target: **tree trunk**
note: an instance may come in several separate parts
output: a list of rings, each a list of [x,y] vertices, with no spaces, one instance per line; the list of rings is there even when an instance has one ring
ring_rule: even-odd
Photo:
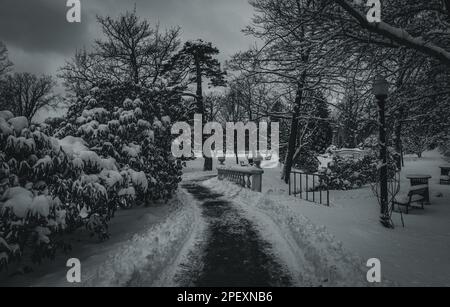
[[[210,119],[205,118],[205,113],[203,101],[202,84],[202,72],[201,68],[200,59],[196,58],[195,57],[196,74],[196,78],[197,88],[196,93],[197,99],[196,97],[197,105],[197,113],[202,115],[204,121]],[[204,161],[204,165],[203,170],[206,171],[212,171],[213,167],[213,162],[212,158],[206,156],[204,152],[203,153]],[[202,149],[205,142],[209,136],[205,135],[203,135],[202,140]],[[202,125],[202,133],[203,131],[204,125],[203,127]]]
[[[204,114],[203,96],[202,91],[202,75],[201,66],[198,58],[195,59],[196,71],[196,84],[197,88],[196,93],[197,99],[196,97],[197,107],[197,112],[203,116]]]
[[[134,83],[137,84],[139,83],[139,72],[137,60],[135,54],[134,50],[131,56],[131,62],[132,78]]]
[[[395,129],[395,148],[398,155],[397,167],[400,171],[404,165],[403,156],[403,146],[401,137],[402,137],[402,127],[405,110],[403,105],[398,109],[397,119],[397,123]],[[404,57],[400,55],[399,61],[402,68],[398,77],[396,84],[396,88],[402,88],[404,81],[406,70],[404,63]],[[397,103],[402,103],[402,100]]]
[[[293,160],[296,149],[296,144],[298,136],[298,128],[299,124],[300,108],[302,103],[303,97],[303,87],[305,82],[306,76],[306,70],[302,74],[301,79],[298,85],[295,101],[293,116],[291,124],[289,141],[288,146],[288,150],[286,156],[283,172],[283,178],[286,184],[290,183],[289,182],[290,176],[293,164]]]
[[[402,122],[401,117],[399,117],[399,118],[396,125],[395,132],[395,148],[398,155],[397,160],[397,167],[400,171],[402,168],[402,144],[401,140]]]
[[[234,133],[234,149],[236,161],[236,164],[239,165],[238,147],[237,144],[237,131],[232,132]]]
[[[380,169],[380,192],[381,214],[381,223],[386,227],[390,227],[389,207],[388,188],[388,176],[387,153],[387,129],[385,117],[385,98],[378,98],[377,96],[379,108],[379,133],[380,155],[380,161],[382,165]]]
[[[397,160],[397,167],[400,171],[401,170],[404,164],[403,163],[403,147],[401,138],[402,134],[404,110],[402,106],[399,110],[398,114],[398,118],[395,129],[395,149],[398,155]]]

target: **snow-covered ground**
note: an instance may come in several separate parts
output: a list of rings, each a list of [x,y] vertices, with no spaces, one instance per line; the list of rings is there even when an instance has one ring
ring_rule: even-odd
[[[408,190],[409,182],[406,178],[407,174],[425,174],[433,176],[430,182],[431,204],[423,210],[414,210],[408,215],[404,215],[406,227],[402,228],[399,214],[394,213],[393,219],[397,227],[393,230],[384,229],[379,222],[379,207],[370,187],[348,191],[330,191],[332,206],[326,207],[314,204],[287,196],[288,187],[280,179],[280,169],[266,169],[263,178],[263,194],[245,190],[226,182],[221,182],[216,179],[210,180],[207,185],[233,199],[235,203],[241,203],[260,225],[267,236],[273,236],[272,241],[277,244],[281,254],[294,270],[303,271],[300,267],[304,260],[303,254],[309,252],[316,257],[317,262],[305,262],[316,266],[312,270],[320,268],[327,270],[334,262],[337,269],[335,273],[337,282],[345,275],[349,284],[359,281],[359,273],[352,268],[347,251],[356,256],[360,263],[364,263],[371,258],[377,258],[381,260],[383,281],[388,280],[404,286],[450,286],[450,186],[439,185],[440,170],[438,166],[445,162],[437,151],[426,152],[422,159],[406,156],[406,166],[402,173],[401,187],[404,192]],[[300,249],[297,255],[290,253],[276,236],[284,235],[286,241],[297,245]],[[342,249],[338,242],[342,242]]]
[[[330,286],[367,285],[365,264],[369,258],[381,259],[383,285],[417,286],[422,285],[450,286],[450,186],[439,185],[439,165],[445,163],[440,154],[434,151],[426,153],[422,159],[406,156],[406,166],[402,175],[402,189],[407,190],[410,184],[405,175],[421,173],[433,175],[430,183],[432,204],[424,210],[415,210],[404,216],[406,227],[402,229],[399,214],[394,213],[394,221],[397,227],[393,230],[384,229],[379,223],[379,207],[369,186],[349,191],[330,191],[332,207],[322,206],[288,196],[288,188],[280,178],[280,168],[266,169],[263,178],[263,193],[256,193],[226,181],[220,181],[216,178],[209,179],[203,183],[245,213],[247,219],[253,222],[264,239],[271,243],[274,253],[289,270],[296,285]],[[169,204],[119,211],[110,226],[111,239],[102,243],[90,238],[82,231],[75,234],[71,240],[74,249],[66,255],[60,253],[54,261],[47,261],[40,266],[33,266],[33,273],[8,275],[16,271],[12,268],[0,276],[0,286],[72,286],[66,280],[66,261],[70,258],[80,258],[82,266],[82,286],[175,286],[174,278],[179,268],[204,231],[205,225],[197,201],[181,188]],[[202,172],[202,160],[188,162],[183,178],[184,181],[204,179],[214,176],[216,172]]]
[[[0,275],[0,286],[100,286],[121,286],[132,285],[137,286],[170,285],[171,268],[175,267],[182,250],[201,227],[198,208],[188,194],[180,190],[171,202],[167,204],[154,205],[146,208],[140,208],[119,211],[110,224],[111,239],[101,243],[94,238],[90,239],[85,232],[81,231],[74,234],[70,241],[73,248],[67,255],[60,252],[54,261],[46,261],[41,265],[32,265],[33,272],[28,274],[13,274],[13,268]],[[78,258],[81,263],[82,284],[69,284],[66,278],[67,268],[66,263],[69,258]]]

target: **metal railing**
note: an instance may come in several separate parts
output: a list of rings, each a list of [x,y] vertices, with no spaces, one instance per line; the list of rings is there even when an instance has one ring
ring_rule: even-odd
[[[304,200],[328,206],[330,205],[329,196],[328,179],[326,176],[322,175],[307,173],[296,171],[292,171],[289,180],[289,195],[300,198]]]
[[[218,179],[222,180],[226,179],[235,183],[245,188],[248,188],[254,191],[261,192],[262,190],[262,176],[264,172],[263,170],[255,167],[247,167],[249,168],[241,167],[218,167]]]

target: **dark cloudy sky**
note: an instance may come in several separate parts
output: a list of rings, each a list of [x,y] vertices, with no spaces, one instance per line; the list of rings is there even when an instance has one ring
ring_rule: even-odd
[[[107,15],[116,16],[127,9],[132,10],[135,4],[140,16],[147,19],[152,23],[160,22],[161,26],[168,27],[179,25],[182,27],[182,40],[201,38],[213,42],[222,51],[221,60],[225,59],[237,51],[247,49],[253,42],[241,33],[242,28],[249,24],[253,13],[252,9],[246,0],[81,0],[82,10],[82,22],[71,24],[66,22],[66,0],[0,0],[0,38],[8,47],[10,58],[15,65],[14,70],[19,71],[26,71],[37,73],[56,74],[57,69],[73,54],[76,48],[88,47],[92,45],[93,40],[100,37],[99,29],[95,19],[95,15]]]

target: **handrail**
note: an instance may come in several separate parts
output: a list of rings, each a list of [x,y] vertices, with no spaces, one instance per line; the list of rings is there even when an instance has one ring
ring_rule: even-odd
[[[221,180],[227,179],[240,185],[245,188],[248,188],[254,191],[258,192],[262,192],[262,176],[264,172],[262,169],[255,167],[217,167],[218,173],[218,179]]]

